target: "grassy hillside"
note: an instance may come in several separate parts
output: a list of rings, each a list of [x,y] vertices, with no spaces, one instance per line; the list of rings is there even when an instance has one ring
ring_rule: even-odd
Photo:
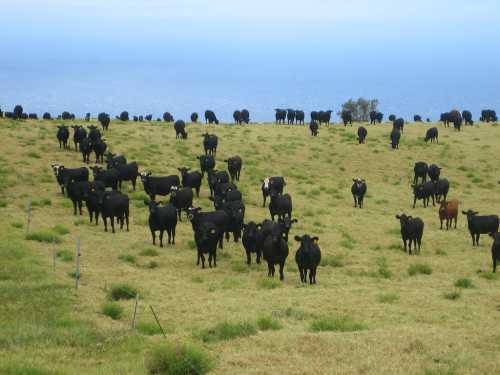
[[[131,232],[105,233],[103,227],[88,224],[88,215],[74,217],[71,202],[62,196],[49,165],[55,161],[72,168],[82,165],[80,153],[59,150],[55,135],[57,122],[0,120],[1,151],[0,163],[0,374],[145,374],[144,355],[154,345],[166,341],[156,328],[148,305],[152,305],[167,333],[167,342],[190,342],[205,349],[215,361],[214,374],[334,374],[457,374],[500,373],[499,280],[491,271],[490,238],[482,236],[480,248],[472,248],[464,216],[459,217],[458,230],[440,231],[436,207],[424,209],[420,202],[414,210],[410,185],[415,160],[441,165],[442,175],[451,181],[450,198],[458,198],[463,209],[473,208],[481,213],[499,213],[500,189],[497,183],[500,127],[482,124],[458,133],[439,124],[440,145],[427,144],[422,140],[428,125],[407,125],[398,152],[389,148],[390,125],[369,126],[366,145],[356,145],[356,127],[333,126],[321,129],[319,138],[311,138],[306,126],[212,126],[188,125],[188,141],[176,140],[172,126],[161,123],[112,123],[105,137],[113,152],[122,153],[145,169],[158,174],[174,174],[179,166],[199,167],[195,156],[201,154],[202,133],[206,130],[219,135],[218,168],[224,168],[223,159],[238,153],[244,161],[239,187],[247,205],[246,220],[259,221],[269,216],[268,209],[262,207],[260,180],[269,175],[284,175],[294,204],[293,215],[300,221],[292,230],[284,283],[268,279],[266,264],[246,266],[243,245],[230,242],[218,254],[217,269],[198,268],[191,226],[184,218],[177,228],[176,246],[152,247],[142,185],[134,193],[127,182],[124,190],[131,198]],[[292,236],[307,233],[319,236],[324,259],[317,275],[317,286],[301,285],[294,257],[297,246]],[[403,253],[396,214],[403,212],[422,217],[425,223],[422,253],[417,257]],[[125,283],[139,290],[138,330],[130,330],[134,299],[116,302],[124,311],[116,321],[102,313],[113,285]],[[369,187],[364,209],[354,209],[350,188],[353,177],[364,177]],[[75,240],[81,237],[81,288],[74,291]],[[30,199],[34,205],[31,229],[43,242],[25,239],[26,223],[25,207]],[[212,208],[205,179],[197,206]],[[55,272],[53,268],[53,253],[57,253]]]

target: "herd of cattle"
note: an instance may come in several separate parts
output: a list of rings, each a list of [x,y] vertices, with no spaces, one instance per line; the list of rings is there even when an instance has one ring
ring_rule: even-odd
[[[201,171],[193,171],[185,167],[178,167],[179,175],[153,176],[151,172],[139,172],[139,165],[135,162],[129,162],[125,156],[110,153],[100,130],[95,125],[85,126],[72,125],[74,149],[80,152],[84,163],[90,163],[90,154],[95,153],[95,164],[106,164],[106,169],[96,165],[90,169],[93,175],[93,181],[89,181],[89,171],[88,167],[68,168],[59,164],[51,165],[63,195],[67,194],[73,204],[75,214],[82,214],[82,206],[84,201],[91,221],[98,224],[99,216],[103,219],[106,232],[109,218],[112,232],[115,233],[115,218],[121,229],[129,229],[129,197],[121,191],[123,182],[129,181],[135,191],[137,177],[141,180],[145,192],[150,198],[144,201],[149,210],[149,222],[153,243],[156,244],[156,232],[159,232],[159,241],[162,248],[164,231],[168,236],[168,244],[175,244],[175,234],[177,223],[182,221],[181,214],[185,213],[191,224],[197,249],[197,264],[205,268],[205,254],[208,254],[208,267],[216,266],[217,248],[223,249],[224,236],[228,241],[231,234],[235,243],[241,239],[247,255],[247,263],[251,265],[251,255],[255,254],[257,264],[262,258],[268,263],[268,276],[274,276],[275,266],[279,266],[280,280],[284,279],[283,269],[289,253],[288,236],[293,224],[298,221],[292,217],[292,196],[284,191],[287,184],[283,176],[271,176],[264,179],[261,186],[264,208],[269,197],[269,218],[260,223],[245,220],[245,206],[242,195],[236,184],[240,179],[243,161],[239,155],[224,160],[228,171],[215,169],[218,138],[215,134],[202,134],[204,154],[197,156]],[[413,193],[414,199],[413,208],[420,199],[425,207],[439,203],[438,215],[443,229],[443,222],[449,230],[454,222],[456,228],[459,211],[458,200],[447,200],[450,184],[447,179],[441,177],[441,169],[437,165],[418,162],[414,165]],[[496,261],[500,259],[500,248],[499,219],[497,215],[479,216],[475,210],[461,211],[466,216],[473,246],[478,245],[480,234],[489,234],[495,239],[492,247],[493,271],[496,272]],[[308,271],[310,283],[316,283],[316,269],[322,259],[317,237],[306,234],[294,237],[300,244],[295,256],[302,282],[307,282]],[[395,216],[400,221],[401,233],[405,251],[412,255],[412,245],[415,252],[420,252],[424,228],[422,219],[404,214]],[[213,211],[204,212],[198,207],[193,206],[194,190],[198,198],[205,175],[214,207]],[[355,208],[362,208],[368,185],[363,178],[353,178],[351,189]],[[391,134],[391,146],[398,149],[399,140],[404,129],[404,120],[393,118],[393,128]],[[57,131],[57,138],[61,149],[69,149],[70,128],[60,124]],[[174,125],[177,138],[186,139],[185,122],[178,120]],[[438,141],[438,129],[434,127],[427,130],[425,140]],[[358,129],[358,142],[363,144],[367,134],[367,129],[361,125]],[[331,111],[317,113],[319,123],[328,123]],[[455,123],[457,113],[467,121],[468,117],[452,110],[451,121]],[[157,201],[157,196],[170,196],[168,204]],[[244,111],[236,111],[244,123],[248,117]],[[294,121],[303,121],[294,110]],[[382,117],[374,113],[375,122]],[[312,135],[319,134],[316,127]],[[289,111],[284,111],[284,116],[288,117]]]

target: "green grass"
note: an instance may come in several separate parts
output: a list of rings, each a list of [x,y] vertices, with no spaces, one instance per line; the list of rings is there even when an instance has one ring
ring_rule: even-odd
[[[191,344],[176,344],[171,343],[167,344],[156,345],[147,353],[145,361],[145,366],[149,374],[162,375],[202,375],[206,374],[216,367],[214,362],[203,349]]]
[[[275,289],[281,287],[281,285],[280,281],[272,278],[263,278],[258,281],[258,284],[259,288],[264,289]]]
[[[421,263],[416,263],[418,264],[412,264],[408,269],[408,273],[410,276],[414,276],[420,274],[427,275],[431,275],[432,273],[432,269],[430,265]]]
[[[69,229],[62,225],[57,225],[51,228],[51,230],[55,233],[61,235],[65,235],[70,233]]]
[[[69,262],[73,261],[74,257],[73,258],[73,253],[66,249],[61,250],[57,251],[56,256],[65,262]]]
[[[460,278],[462,279],[458,279],[454,284],[455,287],[464,289],[468,289],[473,288],[475,287],[472,281],[468,278]]]
[[[460,298],[461,296],[461,292],[459,291],[454,291],[446,293],[445,292],[444,297],[447,299],[452,300],[456,300]]]
[[[139,253],[139,255],[143,256],[147,256],[151,257],[160,255],[159,254],[158,251],[152,248],[148,248],[143,250]]]
[[[150,336],[163,334],[160,328],[157,323],[153,322],[138,322],[137,321],[136,326],[137,331],[144,335]]]
[[[282,324],[276,319],[272,317],[260,317],[257,321],[257,327],[262,331],[266,331],[270,330],[274,331],[279,330],[283,328]]]
[[[102,307],[102,313],[107,316],[114,320],[119,320],[123,315],[123,309],[118,303],[114,302],[106,302]]]
[[[62,242],[62,241],[61,237],[57,234],[51,231],[46,230],[44,231],[37,231],[31,232],[26,235],[26,239],[32,241],[36,241],[40,242],[58,244]]]
[[[335,255],[331,256],[322,256],[322,258],[320,262],[320,266],[325,267],[330,266],[328,267],[333,267],[335,268],[344,266],[343,258],[345,258],[341,255]]]
[[[200,332],[198,336],[203,342],[209,343],[221,341],[226,341],[246,337],[253,335],[257,333],[257,329],[253,323],[247,322],[239,323],[223,322],[218,324],[211,328],[206,329]]]
[[[310,330],[313,332],[333,331],[340,332],[350,332],[359,331],[367,329],[366,324],[356,321],[349,316],[345,315],[339,316],[330,316],[326,317],[318,318],[311,322],[310,326]]]
[[[118,259],[123,261],[127,263],[134,264],[135,264],[137,260],[135,256],[130,254],[122,254],[118,256]]]
[[[394,292],[390,292],[388,293],[384,293],[379,295],[377,299],[380,303],[392,303],[398,301],[400,298],[399,294]]]
[[[118,284],[112,285],[109,294],[110,299],[115,300],[130,299],[135,298],[138,292],[136,288],[127,284],[122,283],[124,284]]]

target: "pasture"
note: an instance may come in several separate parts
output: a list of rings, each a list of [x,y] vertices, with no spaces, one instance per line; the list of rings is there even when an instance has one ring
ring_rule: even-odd
[[[238,187],[246,204],[245,221],[269,219],[269,210],[262,207],[261,182],[267,176],[282,175],[287,183],[285,190],[293,197],[293,217],[299,220],[291,230],[284,282],[268,278],[266,263],[247,265],[242,243],[225,242],[215,269],[197,267],[192,228],[184,213],[177,227],[176,245],[152,246],[142,183],[134,193],[126,181],[123,190],[131,199],[130,232],[105,233],[102,225],[90,224],[86,209],[83,216],[74,216],[70,200],[62,196],[50,166],[54,161],[69,167],[83,166],[80,152],[60,150],[56,138],[56,125],[62,121],[16,121],[0,119],[1,151],[0,166],[0,374],[146,374],[144,355],[160,342],[189,342],[203,348],[214,361],[213,374],[455,374],[500,373],[500,312],[499,277],[491,272],[490,237],[482,235],[479,248],[473,248],[464,215],[460,215],[457,230],[439,230],[438,206],[424,209],[420,201],[414,210],[411,186],[415,161],[438,164],[451,183],[448,199],[458,198],[461,210],[473,209],[483,214],[500,214],[500,190],[499,181],[500,129],[496,124],[465,126],[460,133],[441,124],[407,124],[398,151],[389,146],[390,124],[364,126],[369,130],[365,145],[357,145],[356,126],[322,126],[318,137],[311,137],[307,126],[246,125],[242,126],[188,124],[188,140],[176,140],[172,124],[112,121],[105,136],[109,149],[157,175],[177,174],[177,167],[200,168],[196,156],[203,154],[201,135],[206,131],[219,137],[216,168],[225,169],[224,158],[240,154],[244,163]],[[323,258],[314,286],[301,284],[294,258],[298,244],[292,237],[306,233],[318,236]],[[409,256],[403,250],[397,213],[421,217],[425,224],[421,254]],[[130,329],[135,299],[119,300],[109,307],[111,288],[124,283],[138,290],[137,328]],[[355,209],[350,189],[354,177],[365,178],[368,188],[363,209]],[[81,287],[74,291],[75,238],[81,238]],[[212,210],[205,176],[196,206]],[[428,126],[439,127],[439,144],[426,144],[423,139]],[[26,237],[26,206],[31,199],[33,206],[30,241]],[[161,336],[149,306],[154,308],[168,338]],[[114,311],[115,320],[102,313]],[[79,120],[68,124],[89,124]]]

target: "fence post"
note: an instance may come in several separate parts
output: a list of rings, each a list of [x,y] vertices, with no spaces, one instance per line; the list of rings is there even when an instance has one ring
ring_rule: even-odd
[[[32,202],[31,199],[28,203],[27,212],[27,220],[26,233],[29,234],[31,221],[32,211]]]
[[[76,265],[75,284],[75,288],[77,289],[79,288],[80,270],[80,237],[77,237],[76,246]]]
[[[150,304],[150,308],[159,327],[164,337],[166,338],[166,335],[164,331],[162,326],[161,325],[155,312],[152,306]]]
[[[131,327],[133,330],[135,327],[136,314],[137,312],[138,302],[139,294],[137,293],[136,295],[134,309],[132,322]]]

